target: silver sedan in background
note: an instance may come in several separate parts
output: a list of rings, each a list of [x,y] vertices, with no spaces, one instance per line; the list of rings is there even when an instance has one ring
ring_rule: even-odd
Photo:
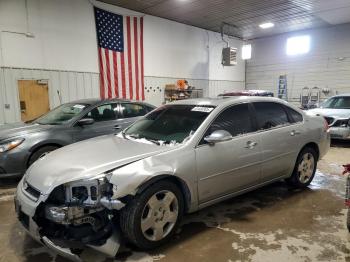
[[[350,139],[350,94],[343,94],[341,95],[333,96],[322,103],[319,108],[312,109],[307,111],[310,114],[314,114],[324,116],[327,121],[330,128],[330,132],[331,138],[338,139]]]
[[[319,116],[310,116],[285,102],[275,98],[253,97],[234,97],[228,98],[186,100],[164,105],[154,110],[117,135],[109,135],[76,143],[55,151],[38,160],[31,166],[18,186],[15,201],[19,219],[31,236],[62,255],[79,260],[79,250],[90,247],[112,256],[117,254],[122,238],[142,249],[150,249],[162,244],[171,238],[185,213],[193,212],[218,202],[285,178],[294,187],[303,188],[309,185],[314,177],[317,161],[328,151],[330,144],[330,136],[324,118]]]

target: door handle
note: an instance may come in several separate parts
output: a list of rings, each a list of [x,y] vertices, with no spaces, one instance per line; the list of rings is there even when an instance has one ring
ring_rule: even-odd
[[[114,129],[119,130],[117,129],[121,129],[121,126],[120,125],[116,125],[115,124]]]
[[[291,136],[299,135],[301,132],[296,130],[292,130],[290,133]]]
[[[252,141],[247,141],[245,148],[252,149],[259,143]]]

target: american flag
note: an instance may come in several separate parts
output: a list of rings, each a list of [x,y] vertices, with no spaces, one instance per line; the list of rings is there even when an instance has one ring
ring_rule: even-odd
[[[143,17],[124,16],[112,13],[95,7],[94,9],[97,35],[100,76],[100,95],[102,99],[116,97],[137,100],[144,100],[144,80],[143,57]]]

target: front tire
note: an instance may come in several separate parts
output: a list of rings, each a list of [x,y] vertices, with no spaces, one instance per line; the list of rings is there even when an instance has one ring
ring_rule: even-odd
[[[292,174],[290,178],[287,179],[288,184],[296,188],[304,188],[308,186],[312,181],[314,177],[316,170],[318,157],[316,152],[313,148],[309,147],[305,147],[299,154]]]
[[[120,219],[121,230],[128,241],[132,243],[141,249],[151,249],[161,245],[168,241],[172,236],[176,230],[183,216],[184,202],[182,194],[177,185],[169,181],[164,180],[153,184],[140,194],[128,203],[126,207],[121,210]]]

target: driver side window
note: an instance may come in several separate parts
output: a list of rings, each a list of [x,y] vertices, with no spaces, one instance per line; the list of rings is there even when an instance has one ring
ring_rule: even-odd
[[[228,108],[221,112],[208,129],[204,137],[205,137],[217,130],[224,130],[230,133],[233,137],[249,133],[255,131],[251,117],[248,104],[240,104]],[[205,143],[202,138],[201,144]]]

